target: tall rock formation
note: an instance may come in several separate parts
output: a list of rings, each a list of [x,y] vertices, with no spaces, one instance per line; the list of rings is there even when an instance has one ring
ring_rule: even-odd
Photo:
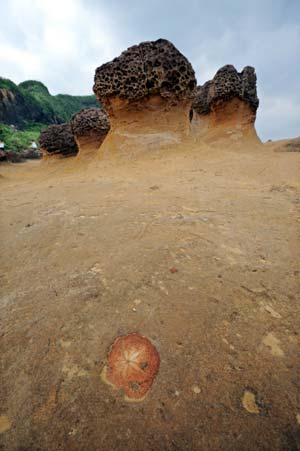
[[[254,126],[259,101],[257,96],[255,68],[249,66],[245,67],[240,74],[233,65],[226,65],[217,71],[213,79],[207,82],[202,86],[198,86],[192,106],[192,110],[191,114],[193,130],[199,140],[210,142],[226,137],[233,141],[239,141],[240,138],[251,138],[259,142]]]
[[[99,148],[103,142],[110,128],[109,121],[104,111],[98,108],[88,108],[82,110],[74,115],[71,119],[70,123],[73,134],[79,150],[78,156],[93,157],[95,153]]]
[[[43,160],[53,160],[59,158],[59,159],[67,157],[74,156],[78,153],[78,148],[73,135],[70,124],[66,123],[65,124],[53,125],[50,126],[41,133],[39,139],[40,149],[43,153]]]
[[[111,130],[102,148],[112,151],[130,153],[134,151],[154,149],[179,143],[190,133],[189,112],[196,85],[195,73],[190,63],[176,48],[170,41],[160,39],[156,41],[144,42],[129,48],[112,61],[97,68],[95,74],[94,93],[108,114],[111,126]]]

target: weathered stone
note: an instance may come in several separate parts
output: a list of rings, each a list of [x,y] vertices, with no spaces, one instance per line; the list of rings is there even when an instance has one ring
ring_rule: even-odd
[[[56,155],[60,157],[67,157],[76,155],[78,151],[78,148],[73,135],[70,124],[64,123],[66,124],[52,125],[50,126],[41,133],[39,138],[40,148],[44,155],[49,156]]]
[[[202,141],[206,141],[210,143],[217,141],[224,138],[232,143],[239,142],[241,138],[250,138],[260,144],[254,126],[256,117],[256,113],[259,103],[256,88],[256,76],[254,68],[247,65],[240,74],[233,65],[226,65],[217,71],[213,79],[198,87],[197,88],[190,115],[193,133]]]
[[[11,151],[7,150],[6,153],[7,161],[11,162],[12,163],[20,163],[24,162],[24,156],[22,152]]]
[[[27,149],[27,150],[19,152],[12,151],[8,150],[0,150],[0,162],[22,163],[23,162],[27,159],[38,159],[42,158],[42,154],[37,150]]]
[[[151,95],[158,94],[163,98],[180,99],[189,97],[193,93],[196,86],[195,74],[193,69],[187,58],[182,55],[171,42],[164,39],[160,39],[156,41],[144,42],[129,48],[112,61],[103,65],[96,69],[94,91],[99,101],[106,107],[110,97],[117,96],[129,100],[136,100],[144,98]]]
[[[189,130],[189,111],[194,93],[196,82],[194,71],[188,60],[168,40],[161,39],[151,42],[144,42],[129,48],[112,61],[103,65],[96,69],[95,77],[94,92],[108,114],[111,126],[111,131],[102,147],[103,151],[112,150],[119,152],[125,151],[131,153],[135,150],[146,150],[159,148],[168,145],[173,145],[180,142],[183,135],[187,135]]]
[[[28,159],[38,159],[42,158],[42,153],[38,150],[30,149],[26,149],[26,150],[22,152],[23,158]]]
[[[214,103],[218,101],[228,101],[236,97],[247,103],[252,111],[256,113],[259,103],[256,88],[256,78],[255,69],[247,65],[240,74],[239,74],[233,65],[226,65],[219,69],[212,80],[208,81],[203,85],[197,87],[197,91],[193,103],[192,107],[199,115],[207,114],[212,111]]]
[[[5,150],[0,149],[0,162],[2,162],[7,161],[7,157],[6,152]]]
[[[109,121],[104,111],[98,108],[88,108],[84,109],[72,116],[70,123],[73,134],[77,137],[81,137],[93,133],[105,134],[106,135],[110,128]]]
[[[100,147],[110,129],[109,121],[104,111],[98,108],[88,108],[82,110],[74,115],[71,119],[70,124],[74,137],[79,149],[80,154],[88,152],[92,153]]]

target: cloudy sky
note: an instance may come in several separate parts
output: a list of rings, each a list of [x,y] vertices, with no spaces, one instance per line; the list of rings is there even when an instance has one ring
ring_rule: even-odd
[[[37,79],[46,84],[51,93],[86,94],[91,93],[95,68],[119,55],[122,50],[141,41],[168,38],[190,60],[196,72],[199,85],[213,77],[218,68],[226,64],[234,64],[239,71],[247,64],[256,67],[260,104],[257,120],[257,130],[263,140],[300,136],[300,0],[86,0],[0,0],[1,23],[0,32],[0,75],[18,83],[27,79]]]

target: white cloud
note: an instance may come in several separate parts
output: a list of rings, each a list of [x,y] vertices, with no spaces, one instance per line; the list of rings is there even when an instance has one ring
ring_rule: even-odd
[[[1,0],[0,53],[0,75],[9,78],[18,83],[27,79],[37,79],[46,84],[51,93],[91,94],[95,68],[118,55],[129,46],[142,41],[162,37],[169,39],[188,57],[194,66],[199,85],[210,79],[223,64],[234,64],[239,71],[246,65],[253,65],[256,69],[258,80],[258,93],[261,101],[257,123],[260,134],[265,138],[300,133],[299,115],[300,69],[299,49],[300,45],[300,2],[283,0],[269,1],[253,0],[249,6],[237,0],[226,0],[226,8],[220,0],[190,0],[188,6],[184,0],[112,0],[108,2],[104,0]]]
[[[2,31],[0,50],[1,75],[10,78],[17,83],[27,79],[38,78],[47,85],[52,93],[65,92],[72,94],[88,94],[92,92],[93,79],[95,68],[99,65],[114,57],[121,49],[116,40],[113,30],[112,22],[106,9],[102,8],[94,12],[86,8],[83,0],[11,0],[8,6],[9,17],[13,25],[11,33],[15,32],[22,36],[21,49],[10,43],[11,36]]]
[[[300,136],[300,99],[281,96],[271,96],[263,95],[257,117],[257,129],[259,134],[263,140],[271,139],[279,139]]]
[[[73,58],[76,54],[76,34],[68,28],[55,25],[46,25],[43,34],[44,53],[45,52],[54,56],[67,56],[68,59]]]
[[[7,78],[11,77],[14,82],[14,75],[18,73],[18,78],[23,80],[25,76],[29,73],[35,75],[39,75],[41,66],[39,57],[27,50],[19,49],[9,44],[2,41],[0,44],[0,55],[1,67],[6,67],[6,72],[1,75]],[[7,76],[7,71],[9,73]]]

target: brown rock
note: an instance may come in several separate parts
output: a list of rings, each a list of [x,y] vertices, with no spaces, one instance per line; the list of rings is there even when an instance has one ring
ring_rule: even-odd
[[[6,162],[7,160],[7,155],[5,150],[0,149],[0,162]]]
[[[105,64],[96,69],[94,91],[98,98],[105,106],[109,106],[109,98],[117,96],[131,101],[141,99],[150,95],[159,94],[165,98],[170,98],[174,99],[185,98],[194,91],[196,84],[195,75],[192,66],[184,56],[177,50],[173,44],[163,38],[156,41],[144,42],[129,48],[111,62]]]
[[[79,150],[79,155],[90,153],[93,155],[95,151],[100,147],[106,136],[110,128],[109,121],[104,111],[98,108],[88,108],[82,110],[74,115],[71,119],[70,123],[73,134]]]
[[[28,159],[38,159],[42,158],[42,153],[37,150],[31,149],[27,149],[21,154],[23,154],[23,158]]]
[[[114,147],[119,151],[124,150],[128,153],[132,148],[143,149],[155,148],[180,142],[183,136],[187,135],[189,131],[189,124],[188,115],[196,83],[194,71],[188,60],[168,40],[160,39],[155,41],[141,43],[126,50],[120,56],[96,69],[94,91],[98,99],[107,111],[111,125],[111,131],[104,145],[108,149]]]
[[[12,163],[20,163],[24,162],[24,156],[23,152],[19,152],[7,150],[6,153],[7,161],[8,161]]]
[[[251,136],[258,140],[254,127],[256,117],[256,113],[259,103],[256,87],[256,78],[255,69],[249,66],[245,67],[240,74],[233,65],[226,65],[217,71],[213,79],[198,87],[196,93],[192,106],[192,114],[191,114],[194,130],[201,139],[213,140],[226,134],[228,138],[238,141],[240,137]]]
[[[259,104],[259,100],[257,96],[256,85],[256,78],[255,69],[247,65],[240,74],[239,74],[233,65],[226,65],[219,69],[213,79],[207,82],[202,86],[198,86],[194,101],[192,107],[199,114],[207,114],[213,111],[214,105],[217,101],[228,101],[236,97],[248,104],[251,109],[255,114]]]
[[[55,156],[61,158],[73,156],[78,153],[78,148],[73,136],[70,124],[64,123],[66,124],[52,125],[50,126],[41,133],[39,138],[40,148],[44,155],[44,157],[51,157]]]
[[[178,271],[179,270],[175,267],[171,267],[173,268],[170,268],[170,272],[173,273],[177,273]]]

